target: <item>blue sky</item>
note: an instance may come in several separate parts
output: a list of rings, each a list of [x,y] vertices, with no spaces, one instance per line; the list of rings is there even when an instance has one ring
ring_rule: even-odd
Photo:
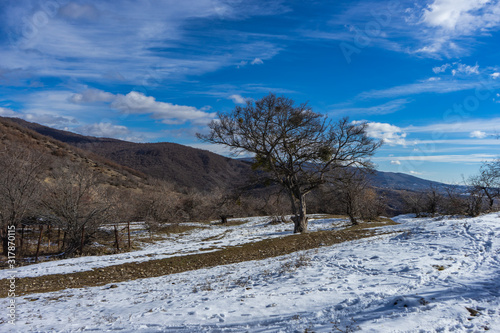
[[[127,0],[76,1],[64,0],[3,0],[0,4],[0,115],[18,117],[38,123],[87,135],[111,137],[139,142],[175,142],[226,154],[223,148],[199,143],[194,133],[206,131],[206,125],[218,111],[228,111],[249,99],[257,99],[271,92],[288,96],[299,102],[309,101],[314,110],[335,119],[346,116],[355,121],[368,121],[370,135],[386,142],[374,158],[379,170],[412,174],[423,178],[452,183],[477,172],[481,162],[498,158],[500,148],[500,1],[495,0],[359,1],[197,0]]]

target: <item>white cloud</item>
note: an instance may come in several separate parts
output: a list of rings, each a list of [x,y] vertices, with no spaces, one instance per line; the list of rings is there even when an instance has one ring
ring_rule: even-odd
[[[394,165],[401,165],[401,162],[398,160],[391,160],[390,163]]]
[[[392,145],[401,145],[405,146],[407,144],[406,139],[407,134],[400,128],[396,126],[387,123],[369,122],[368,125],[367,132],[368,136],[376,139],[383,140],[385,144]]]
[[[442,73],[446,71],[446,70],[452,65],[448,63],[443,65],[442,66],[436,67],[435,67],[432,69],[435,74]]]
[[[500,2],[497,0],[435,0],[422,10],[422,14],[417,22],[425,25],[415,37],[425,45],[416,51],[431,56],[439,56],[443,55],[447,57],[462,56],[467,53],[471,45],[475,45],[471,41],[473,37],[486,35],[491,30],[498,29],[500,22]]]
[[[6,108],[0,107],[0,116],[7,117],[15,117],[20,115],[20,114],[10,109]]]
[[[260,65],[264,63],[262,59],[258,58],[256,58],[250,63],[253,65]]]
[[[494,12],[498,5],[489,0],[436,0],[423,11],[423,20],[427,25],[444,29],[450,31],[456,31],[469,32],[478,28],[496,23],[499,19],[490,16],[488,12],[481,11],[482,8]]]
[[[489,75],[494,79],[496,79],[500,77],[500,72],[495,72]]]
[[[477,62],[475,66],[470,66],[459,63],[457,64],[457,68],[452,70],[452,75],[454,76],[461,73],[466,75],[479,74],[479,64],[478,66]]]
[[[409,171],[410,174],[415,175],[422,175],[423,173],[415,171],[411,170],[413,171]]]
[[[111,104],[111,107],[127,114],[150,114],[153,119],[158,119],[167,124],[181,124],[190,121],[197,124],[203,123],[204,124],[215,117],[216,113],[208,113],[200,110],[194,107],[156,101],[155,97],[147,96],[139,92],[133,91],[125,95],[118,94]]]
[[[111,94],[111,93],[96,89],[88,89],[80,93],[75,94],[70,97],[70,102],[75,103],[85,103],[106,102],[110,102],[115,99],[115,95]]]
[[[245,104],[247,99],[242,96],[238,94],[234,94],[230,96],[229,95],[229,100],[230,99],[236,104]]]
[[[75,123],[75,118],[79,119],[84,112],[87,118],[100,119],[106,119],[116,116],[116,110],[126,114],[143,114],[167,124],[180,124],[187,123],[205,125],[216,116],[216,112],[207,112],[212,108],[206,107],[199,109],[195,107],[157,101],[154,97],[145,95],[137,91],[133,91],[125,95],[111,93],[96,89],[87,89],[77,94],[66,91],[55,91],[33,94],[29,98],[23,97],[26,106],[22,113],[33,115],[33,120],[47,125],[61,124],[65,121]],[[91,104],[91,109],[86,105]],[[48,119],[49,115],[53,119]]]
[[[459,62],[455,62],[451,64],[447,63],[441,66],[435,67],[432,69],[435,74],[438,74],[446,72],[448,68],[452,68],[451,71],[452,75],[454,76],[458,74],[470,75],[475,74],[479,74],[479,66],[477,63],[473,66],[463,64]]]
[[[471,138],[477,138],[481,139],[487,137],[487,133],[482,131],[477,130],[470,133],[470,135]]]

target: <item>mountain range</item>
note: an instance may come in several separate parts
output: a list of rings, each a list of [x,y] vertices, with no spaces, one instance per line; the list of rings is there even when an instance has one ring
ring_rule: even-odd
[[[137,143],[108,138],[101,138],[82,135],[45,126],[16,118],[0,117],[0,121],[8,121],[33,131],[39,134],[102,157],[117,164],[137,171],[149,177],[166,180],[183,190],[213,191],[217,188],[230,188],[243,183],[249,178],[252,173],[250,160],[239,160],[226,157],[204,150],[178,144],[165,142],[157,143]],[[376,171],[371,177],[372,187],[383,190],[400,190],[419,191],[431,188],[442,188],[448,185],[401,173]]]

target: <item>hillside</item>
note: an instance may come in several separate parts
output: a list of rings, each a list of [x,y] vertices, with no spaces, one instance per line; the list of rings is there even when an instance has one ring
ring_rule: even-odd
[[[249,164],[244,162],[224,157],[207,151],[172,143],[136,143],[113,139],[90,137],[51,128],[16,118],[7,118],[11,121],[37,132],[78,148],[92,152],[121,165],[137,170],[151,177],[167,180],[181,188],[208,191],[218,188],[230,188],[236,185],[236,181],[244,182],[251,172]]]
[[[218,187],[223,188],[229,188],[236,185],[235,180],[243,182],[251,175],[250,159],[233,159],[224,157],[211,152],[173,143],[136,143],[107,138],[99,138],[81,135],[70,132],[55,129],[15,118],[7,118],[22,126],[71,145],[100,155],[121,165],[140,171],[145,174],[157,178],[166,179],[183,188],[193,188],[199,190],[210,190]],[[387,190],[404,190],[419,191],[428,189],[432,186],[442,188],[444,184],[419,178],[408,174],[377,171],[371,176],[372,185],[377,188]]]
[[[46,164],[53,166],[64,164],[78,165],[84,168],[89,169],[100,174],[109,185],[120,186],[124,186],[130,188],[137,188],[146,185],[146,178],[144,174],[130,168],[120,165],[101,156],[75,147],[35,131],[26,126],[21,126],[18,121],[11,121],[16,118],[6,118],[0,117],[0,148],[7,146],[22,150],[27,152],[42,152],[46,157]]]
[[[383,189],[402,190],[423,191],[427,190],[431,187],[442,189],[444,187],[449,185],[441,183],[420,178],[410,175],[402,173],[389,172],[375,171],[374,174],[369,176],[371,179],[372,184],[378,188]]]

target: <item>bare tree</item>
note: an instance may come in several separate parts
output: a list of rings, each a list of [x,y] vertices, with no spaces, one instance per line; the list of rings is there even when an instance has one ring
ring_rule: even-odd
[[[32,214],[38,202],[41,190],[40,182],[43,180],[43,174],[46,169],[47,159],[43,153],[27,149],[17,145],[11,144],[0,151],[0,237],[2,241],[2,248],[5,255],[7,255],[8,239],[8,228],[13,226],[16,230],[21,220]]]
[[[492,211],[496,198],[500,197],[500,160],[496,160],[496,161],[484,163],[481,167],[478,175],[472,176],[469,178],[468,183],[471,186],[475,188],[475,192],[481,191],[487,198],[489,210]]]
[[[402,198],[404,202],[405,208],[408,211],[415,214],[415,217],[421,217],[424,215],[426,203],[425,202],[425,194],[422,192],[419,192],[407,191],[403,193]]]
[[[378,218],[382,215],[386,215],[387,202],[387,198],[380,194],[375,189],[371,187],[367,187],[362,191],[361,196],[361,209],[360,211],[362,220],[374,220]]]
[[[381,144],[368,137],[366,133],[367,123],[352,123],[346,118],[332,124],[322,115],[314,112],[307,104],[296,105],[292,99],[270,94],[257,101],[248,101],[245,107],[238,106],[229,113],[218,113],[218,120],[209,123],[210,133],[205,135],[197,134],[201,140],[215,144],[221,144],[231,148],[236,152],[244,151],[253,153],[255,160],[254,167],[265,171],[269,175],[269,179],[283,187],[286,191],[290,200],[294,216],[293,218],[295,225],[294,232],[307,232],[306,195],[327,181],[328,176],[334,169],[350,167],[372,167],[369,159]]]
[[[478,189],[474,187],[470,187],[469,194],[466,201],[467,205],[466,211],[468,215],[474,217],[480,215],[483,210],[484,194],[484,192],[479,190]]]
[[[443,199],[443,195],[441,191],[435,186],[431,184],[428,189],[424,192],[425,200],[425,208],[426,212],[434,216],[438,213]]]
[[[89,242],[91,238],[97,231],[100,225],[111,217],[111,212],[112,203],[109,197],[105,196],[106,192],[99,179],[98,174],[84,165],[68,165],[54,170],[54,179],[47,183],[44,197],[42,203],[46,211],[45,218],[63,229],[65,233],[65,254],[70,255],[78,250],[82,251],[82,247]]]
[[[140,218],[144,218],[151,227],[159,226],[160,223],[179,221],[182,215],[179,207],[179,195],[173,191],[173,185],[165,181],[157,180],[152,184],[152,186],[145,191],[137,202],[137,206],[136,213]]]
[[[467,200],[465,195],[461,191],[459,187],[453,186],[446,186],[445,189],[446,194],[443,199],[443,204],[442,204],[445,214],[449,214],[453,215],[458,214],[465,214],[467,210]]]
[[[332,193],[340,203],[345,214],[349,216],[351,222],[354,226],[358,224],[358,218],[361,217],[363,208],[362,198],[364,191],[369,187],[369,181],[365,173],[355,169],[341,169],[335,178],[333,185],[334,189]]]

